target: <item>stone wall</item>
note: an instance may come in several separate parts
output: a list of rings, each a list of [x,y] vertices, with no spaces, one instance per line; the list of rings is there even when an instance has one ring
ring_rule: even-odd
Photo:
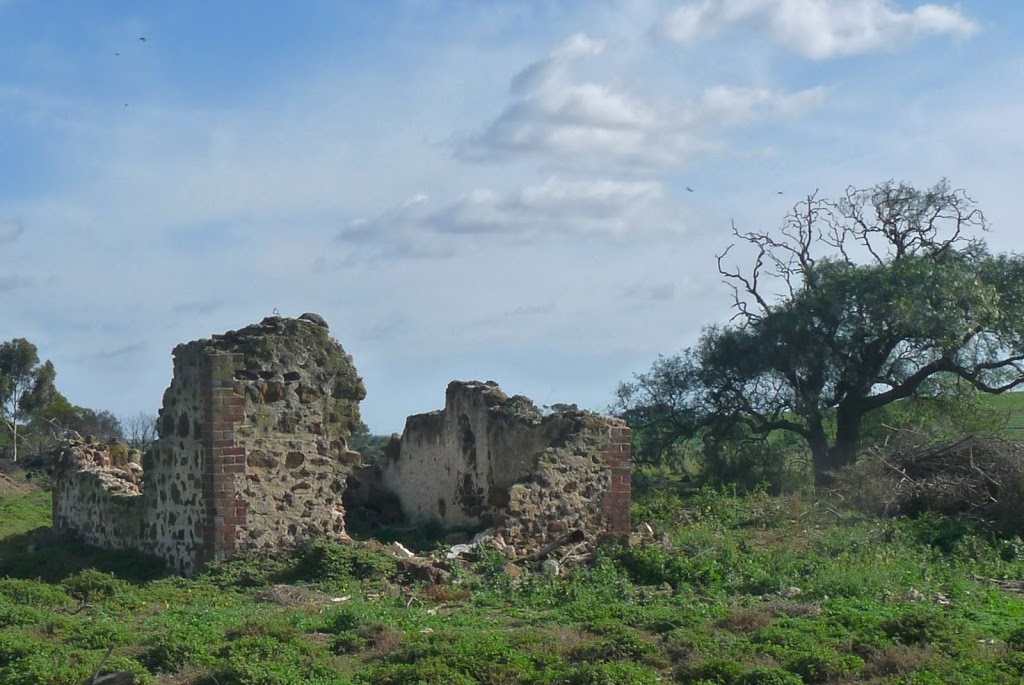
[[[141,454],[131,451],[124,445],[101,445],[88,438],[82,440],[76,436],[65,441],[57,458],[54,482],[53,514],[54,528],[59,532],[75,531],[83,541],[100,548],[139,547],[142,504],[139,460]]]
[[[630,527],[629,430],[622,421],[572,409],[543,416],[529,399],[521,396],[509,397],[493,383],[453,382],[448,386],[444,410],[409,417],[402,436],[393,440],[380,464],[383,486],[396,494],[406,515],[415,523],[437,522],[448,527],[492,527],[505,541],[521,549],[540,547],[570,530],[581,530],[591,535],[607,532],[626,533]]]
[[[347,540],[344,503],[347,487],[354,486],[347,499],[388,516],[400,509],[412,523],[438,522],[447,527],[488,527],[522,555],[574,530],[593,538],[604,532],[626,533],[630,530],[629,429],[620,420],[571,409],[543,416],[525,396],[508,397],[493,383],[451,383],[447,390],[445,410],[409,417],[403,435],[394,439],[373,471],[360,468],[360,455],[348,449],[347,440],[360,424],[358,404],[366,392],[351,360],[318,315],[307,314],[295,319],[268,317],[259,324],[175,347],[172,379],[158,417],[158,438],[140,467],[124,445],[108,447],[77,439],[65,443],[55,474],[53,527],[106,548],[136,548],[160,557],[175,571],[193,573],[210,560],[224,559],[242,550],[287,547],[303,539],[322,537]]]
[[[90,543],[109,548],[134,547],[161,557],[175,570],[191,574],[207,561],[229,557],[238,550],[288,545],[306,536],[346,538],[341,496],[348,475],[360,456],[347,449],[347,439],[360,421],[358,406],[366,391],[348,355],[329,334],[326,324],[315,314],[295,319],[271,317],[256,325],[174,348],[174,374],[158,418],[158,439],[145,460],[135,490],[121,491],[115,467],[71,444],[65,446],[55,480],[54,525],[57,530],[74,532]]]

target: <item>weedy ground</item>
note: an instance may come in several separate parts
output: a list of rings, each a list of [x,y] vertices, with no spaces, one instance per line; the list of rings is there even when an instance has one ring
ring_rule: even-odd
[[[873,519],[807,494],[778,497],[686,489],[662,480],[646,485],[638,478],[633,521],[649,523],[663,539],[654,545],[603,547],[591,566],[557,577],[532,569],[511,578],[501,557],[485,554],[440,587],[401,579],[388,552],[317,543],[285,558],[242,558],[213,566],[195,580],[166,576],[155,562],[134,554],[100,551],[49,536],[49,496],[43,492],[11,493],[0,502],[0,684],[79,685],[93,674],[112,646],[103,670],[135,670],[140,683],[208,685],[362,684],[640,684],[670,682],[728,685],[795,685],[801,683],[888,683],[915,684],[1020,683],[1024,677],[1024,594],[1024,541],[987,532],[984,522],[963,518]]]

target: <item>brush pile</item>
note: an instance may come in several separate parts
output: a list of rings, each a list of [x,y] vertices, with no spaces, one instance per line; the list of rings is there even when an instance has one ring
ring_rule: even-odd
[[[953,443],[936,444],[924,432],[907,430],[898,434],[884,446],[873,448],[856,463],[838,474],[837,485],[839,492],[859,508],[878,515],[913,515],[928,511],[947,515],[971,513],[1006,530],[1024,531],[1024,444],[992,436],[970,436]]]

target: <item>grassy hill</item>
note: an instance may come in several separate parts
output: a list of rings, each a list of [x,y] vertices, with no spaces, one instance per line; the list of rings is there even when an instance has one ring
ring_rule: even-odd
[[[674,682],[734,685],[795,685],[799,683],[1017,683],[1024,675],[1024,542],[990,535],[975,520],[934,518],[876,520],[844,509],[835,502],[803,496],[774,498],[760,493],[746,497],[639,483],[633,515],[656,529],[659,544],[605,547],[591,565],[555,576],[528,565],[512,567],[496,554],[485,554],[465,565],[453,564],[448,580],[434,585],[403,578],[387,551],[319,545],[280,559],[242,559],[215,566],[196,580],[163,576],[157,566],[133,554],[99,551],[48,537],[48,494],[16,491],[0,501],[0,684],[78,685],[90,677],[112,649],[103,669],[133,669],[141,683],[212,685],[506,683],[594,685]]]

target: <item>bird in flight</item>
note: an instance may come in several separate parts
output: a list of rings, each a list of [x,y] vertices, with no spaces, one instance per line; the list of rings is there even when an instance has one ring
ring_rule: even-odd
[[[687,186],[686,189],[686,190],[690,192],[694,192],[694,191],[691,187]]]
[[[140,36],[138,40],[141,42],[146,42],[146,37],[142,36],[141,38]]]

